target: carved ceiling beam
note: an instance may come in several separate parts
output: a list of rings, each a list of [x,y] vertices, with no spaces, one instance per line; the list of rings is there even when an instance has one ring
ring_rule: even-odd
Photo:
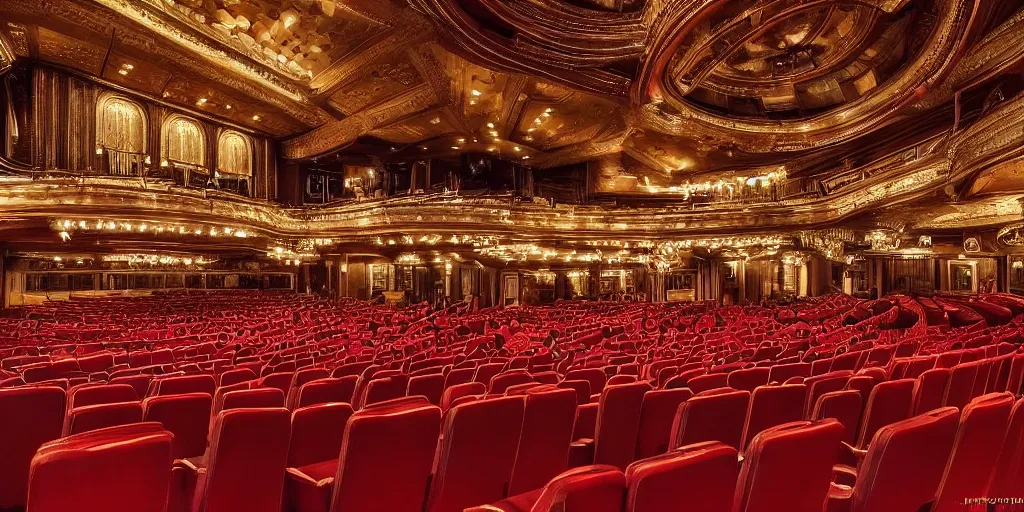
[[[180,65],[182,69],[203,78],[236,90],[256,101],[273,107],[306,126],[315,126],[332,118],[329,114],[306,102],[305,95],[275,74],[257,65],[232,55],[225,49],[172,23],[164,23],[161,17],[152,17],[142,8],[128,0],[94,0],[100,4],[109,8],[97,8],[95,3],[83,4],[78,0],[63,0],[43,2],[28,2],[13,0],[0,0],[0,13],[9,21],[17,20],[27,25],[31,34],[37,23],[47,26],[77,26],[100,27],[115,31],[117,42],[143,55],[152,55]],[[29,49],[35,53],[34,58],[38,58],[38,50]],[[163,44],[164,40],[177,44]]]
[[[893,119],[891,115],[921,96],[940,81],[952,67],[965,44],[964,37],[974,21],[975,0],[954,0],[940,2],[937,23],[922,47],[921,52],[902,68],[898,75],[881,84],[864,97],[826,113],[804,119],[779,121],[719,115],[694,106],[666,90],[663,85],[670,62],[686,32],[722,5],[712,0],[690,1],[656,21],[653,32],[651,52],[641,66],[640,77],[633,89],[633,102],[640,107],[637,113],[647,125],[669,134],[682,136],[700,133],[731,138],[739,149],[752,152],[805,150],[837,143],[866,133]],[[882,3],[885,8],[895,7],[897,3]]]
[[[519,124],[523,112],[529,101],[529,97],[525,91],[529,81],[528,77],[516,74],[509,77],[502,92],[503,99],[498,119],[501,121],[499,131],[501,138],[508,139],[513,133]]]
[[[967,89],[999,75],[1019,65],[1024,59],[1024,9],[1021,9],[970,48],[959,61],[939,88],[931,90],[924,99],[913,106],[914,110],[926,110],[949,100],[956,91]]]
[[[351,143],[359,137],[367,134],[374,130],[394,123],[404,118],[412,117],[438,105],[436,91],[427,83],[423,83],[385,102],[352,115],[340,120],[332,121],[307,133],[285,141],[281,143],[282,157],[289,159],[307,159],[323,155]]]
[[[487,30],[483,30],[479,23],[468,14],[453,0],[409,0],[431,17],[441,32],[475,63],[503,71],[529,74],[580,89],[607,95],[621,96],[626,94],[631,83],[628,78],[610,72],[594,69],[575,69],[523,55],[512,43]],[[580,68],[588,67],[584,62]]]
[[[576,68],[595,67],[639,56],[643,51],[646,32],[638,17],[623,16],[608,23],[589,21],[583,18],[569,19],[560,15],[562,11],[519,0],[480,0],[482,4],[496,16],[516,29],[516,46],[536,58],[542,58]]]
[[[410,9],[404,9],[390,22],[391,28],[382,30],[377,36],[364,43],[352,53],[336,60],[326,69],[311,80],[309,85],[315,97],[326,97],[331,95],[347,83],[362,78],[359,73],[367,66],[381,58],[402,48],[424,43],[435,38],[433,27],[421,16]]]

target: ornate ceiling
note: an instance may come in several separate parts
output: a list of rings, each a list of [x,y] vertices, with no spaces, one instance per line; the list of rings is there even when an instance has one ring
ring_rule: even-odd
[[[696,187],[729,185],[760,177],[826,195],[856,182],[900,187],[898,180],[939,168],[961,180],[927,197],[933,202],[1006,199],[1006,185],[1024,194],[1020,162],[978,165],[970,155],[992,153],[991,140],[954,135],[1018,93],[1024,53],[1024,12],[1018,2],[961,0],[50,0],[0,0],[0,34],[10,43],[6,53],[76,71],[177,106],[197,110],[281,139],[281,157],[297,161],[323,157],[360,158],[369,147],[383,161],[484,152],[542,169],[588,161],[599,173],[598,193],[686,196]],[[960,211],[935,210],[929,222],[940,227]]]

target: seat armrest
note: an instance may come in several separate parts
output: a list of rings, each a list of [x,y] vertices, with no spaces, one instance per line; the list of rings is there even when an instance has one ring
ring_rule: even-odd
[[[570,469],[582,466],[593,464],[594,450],[594,440],[589,438],[583,438],[575,441],[570,444],[567,468]]]
[[[853,490],[848,486],[840,484],[832,483],[829,492],[827,503],[826,512],[849,512],[851,507]]]
[[[290,479],[299,483],[320,487],[321,486],[330,485],[333,483],[334,477],[325,478],[321,480],[317,480],[303,472],[300,468],[286,468],[286,472]]]
[[[833,467],[833,479],[834,485],[849,487],[853,487],[856,482],[858,474],[857,469],[850,466],[840,464]]]
[[[858,468],[868,452],[865,450],[859,449],[842,441],[839,459],[840,464],[844,464],[856,468]]]

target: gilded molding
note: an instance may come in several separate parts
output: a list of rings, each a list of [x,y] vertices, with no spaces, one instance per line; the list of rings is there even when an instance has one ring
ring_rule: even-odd
[[[0,32],[0,75],[6,73],[13,65],[16,56],[12,47],[2,32]]]

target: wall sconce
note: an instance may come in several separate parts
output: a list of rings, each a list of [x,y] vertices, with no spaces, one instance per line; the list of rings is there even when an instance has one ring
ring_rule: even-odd
[[[148,155],[147,155],[144,160],[144,162],[146,165],[150,165],[151,163],[151,157]]]
[[[169,162],[165,159],[162,159],[160,165],[162,167],[167,167],[169,166]]]
[[[339,268],[341,273],[347,273],[347,263],[342,263]]]
[[[96,154],[98,155],[102,155],[103,153],[103,148],[102,146],[98,146],[96,149]]]

